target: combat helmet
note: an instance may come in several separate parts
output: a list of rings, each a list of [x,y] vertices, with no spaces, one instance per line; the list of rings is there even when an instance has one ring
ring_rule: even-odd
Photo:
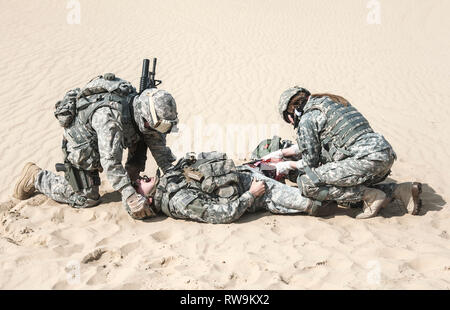
[[[282,93],[278,104],[278,109],[281,116],[284,120],[288,122],[286,118],[286,113],[288,106],[290,100],[296,95],[300,92],[304,92],[308,97],[311,93],[306,89],[298,86],[294,86],[294,87],[289,88]]]
[[[161,133],[177,132],[176,126],[178,122],[176,103],[171,94],[164,90],[154,88],[150,88],[143,91],[139,96],[135,97],[133,102],[134,118],[141,132],[145,134],[155,130]]]

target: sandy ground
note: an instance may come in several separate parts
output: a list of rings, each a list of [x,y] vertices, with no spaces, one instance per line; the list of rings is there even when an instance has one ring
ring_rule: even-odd
[[[380,24],[368,24],[367,19],[371,11],[364,0],[319,1],[281,0],[105,1],[80,1],[81,24],[68,24],[67,1],[0,1],[0,127],[0,285],[1,289],[102,289],[106,288],[185,289],[450,289],[450,213],[447,202],[450,197],[449,164],[450,153],[449,60],[450,40],[449,1],[380,0]],[[182,125],[180,134],[168,138],[177,156],[189,151],[225,150],[235,158],[244,158],[258,140],[276,133],[285,138],[294,138],[294,132],[277,116],[276,107],[280,92],[298,83],[315,92],[333,92],[349,99],[392,144],[398,156],[391,178],[399,182],[418,180],[424,183],[424,209],[419,216],[403,215],[398,205],[392,204],[378,217],[367,220],[353,220],[351,210],[341,208],[336,215],[326,219],[303,216],[277,216],[266,213],[244,216],[236,223],[228,225],[210,225],[159,217],[145,222],[133,221],[122,208],[119,194],[105,181],[101,188],[104,204],[88,210],[76,210],[40,195],[23,202],[11,199],[13,185],[25,161],[34,161],[44,168],[53,170],[62,157],[60,145],[62,131],[53,115],[54,104],[71,88],[82,86],[94,76],[110,71],[138,85],[142,58],[158,57],[158,77],[164,81],[161,87],[171,92],[177,100]],[[156,169],[153,160],[146,170],[150,174]]]

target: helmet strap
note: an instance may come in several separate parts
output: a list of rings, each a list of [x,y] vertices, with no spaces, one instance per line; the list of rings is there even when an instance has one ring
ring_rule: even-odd
[[[152,97],[150,97],[149,100],[150,112],[152,117],[153,125],[155,126],[158,121],[158,120],[155,107],[154,101]]]

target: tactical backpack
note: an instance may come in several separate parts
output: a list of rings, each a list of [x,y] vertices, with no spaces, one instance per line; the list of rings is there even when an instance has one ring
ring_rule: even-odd
[[[236,167],[233,160],[227,158],[226,153],[212,152],[199,153],[196,159],[192,153],[179,160],[177,164],[167,172],[160,180],[154,198],[156,207],[161,209],[166,215],[170,216],[170,208],[171,198],[180,190],[184,188],[190,193],[180,201],[174,203],[181,203],[185,207],[198,197],[208,200],[208,199],[220,201],[222,199],[229,201],[239,198],[243,191],[239,178]]]
[[[259,159],[268,154],[275,151],[289,147],[293,145],[293,142],[289,140],[281,140],[281,138],[280,137],[275,135],[272,139],[266,139],[262,140],[254,150],[251,155],[251,159],[254,160]]]
[[[95,185],[99,185],[98,171],[102,171],[97,143],[98,143],[96,134],[91,124],[93,114],[98,109],[105,106],[118,111],[121,115],[122,123],[131,122],[131,115],[129,107],[130,102],[136,93],[134,87],[128,82],[116,77],[111,73],[107,73],[103,76],[99,76],[93,79],[83,89],[77,88],[69,91],[65,94],[64,98],[56,103],[54,114],[60,124],[64,129],[64,136],[62,146],[64,157],[64,164],[56,164],[56,171],[65,171],[65,177],[73,189],[77,192]]]
[[[78,114],[78,112],[87,108],[95,103],[95,107],[93,107],[88,116],[90,117],[96,109],[102,106],[98,103],[103,103],[106,101],[112,101],[120,103],[123,103],[128,96],[136,93],[135,88],[128,82],[119,78],[116,78],[113,73],[107,73],[103,76],[98,76],[90,81],[83,89],[78,88],[70,90],[65,94],[64,98],[56,103],[54,114],[62,127],[67,128],[71,127],[73,121]]]

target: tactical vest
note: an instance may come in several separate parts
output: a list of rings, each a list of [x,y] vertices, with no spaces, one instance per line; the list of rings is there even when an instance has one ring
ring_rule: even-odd
[[[352,106],[349,104],[346,106],[340,103],[335,102],[325,95],[324,97],[311,98],[304,109],[304,113],[315,110],[320,110],[326,116],[327,120],[326,126],[320,136],[322,148],[322,155],[326,161],[336,161],[352,155],[347,149],[350,146],[362,135],[373,131],[365,117]]]
[[[155,207],[170,217],[171,199],[176,193],[182,189],[186,189],[189,193],[186,197],[182,197],[181,201],[177,202],[185,207],[198,198],[205,200],[214,200],[219,201],[222,199],[229,201],[239,198],[243,191],[241,183],[233,160],[227,158],[226,153],[211,152],[207,153],[200,153],[196,159],[193,155],[180,159],[176,165],[168,171],[160,178],[154,198]]]
[[[97,136],[91,124],[93,115],[96,110],[102,107],[108,107],[118,111],[121,115],[122,123],[133,123],[129,105],[136,92],[133,86],[128,82],[114,76],[114,74],[108,73],[103,76],[99,76],[90,81],[83,89],[78,89],[70,90],[65,96],[62,101],[58,101],[55,107],[55,116],[64,130],[63,151],[66,159],[77,168],[85,170],[101,170],[100,157],[98,146]]]

